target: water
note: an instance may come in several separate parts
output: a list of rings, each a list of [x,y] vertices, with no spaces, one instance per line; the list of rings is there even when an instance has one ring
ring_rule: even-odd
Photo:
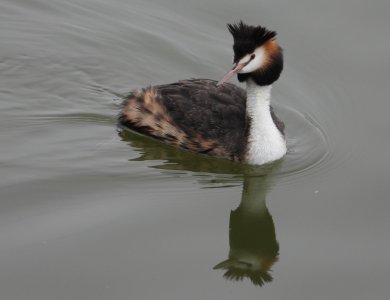
[[[0,0],[0,13],[0,286],[2,299],[371,299],[387,299],[390,274],[389,201],[390,140],[389,101],[390,40],[388,30],[390,5],[388,1],[331,1],[314,3],[310,1],[243,1],[227,3],[220,0],[181,1],[93,0]],[[134,88],[195,77],[219,79],[231,65],[232,42],[224,24],[240,19],[252,24],[261,24],[278,31],[279,42],[285,50],[285,71],[273,90],[273,100],[278,114],[287,126],[289,153],[281,163],[264,168],[244,166],[171,148],[130,133],[117,135],[116,116],[122,97]]]

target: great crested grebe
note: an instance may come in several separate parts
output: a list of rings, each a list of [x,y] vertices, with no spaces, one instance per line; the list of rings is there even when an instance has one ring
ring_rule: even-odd
[[[279,77],[283,68],[283,59],[282,50],[275,41],[276,32],[270,31],[263,27],[246,25],[242,22],[226,25],[234,39],[234,67],[219,82],[207,79],[199,79],[183,80],[175,83],[148,87],[140,90],[133,91],[122,104],[122,108],[119,118],[119,126],[154,138],[168,144],[193,151],[218,157],[258,165],[264,164],[282,158],[286,153],[286,144],[284,134],[284,123],[277,118],[270,104],[270,94],[272,85]],[[236,73],[240,82],[246,82],[246,90],[226,82]]]

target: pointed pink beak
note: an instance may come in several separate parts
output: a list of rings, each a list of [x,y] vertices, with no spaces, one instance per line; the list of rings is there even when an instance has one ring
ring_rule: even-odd
[[[238,64],[223,77],[217,84],[217,86],[218,86],[229,80],[230,78],[236,74],[241,70],[248,64],[246,63],[241,63],[243,64]]]

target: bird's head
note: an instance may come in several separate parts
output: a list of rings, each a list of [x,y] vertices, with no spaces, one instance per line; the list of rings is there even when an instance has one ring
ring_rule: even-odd
[[[257,84],[262,86],[271,84],[279,78],[283,68],[283,57],[282,50],[276,42],[276,32],[267,30],[266,27],[245,25],[241,20],[239,23],[233,24],[228,24],[227,26],[234,39],[233,49],[234,51],[234,66],[232,70],[228,72],[218,84],[221,84],[229,80],[236,73],[240,82],[248,80],[250,78]]]

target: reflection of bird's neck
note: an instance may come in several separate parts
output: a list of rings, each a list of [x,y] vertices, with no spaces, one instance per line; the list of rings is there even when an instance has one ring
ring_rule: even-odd
[[[245,177],[244,184],[242,194],[241,202],[238,209],[242,210],[243,213],[250,215],[255,215],[261,218],[267,211],[266,204],[266,200],[267,188],[266,179],[260,181],[258,177]]]
[[[276,240],[275,229],[272,217],[269,212],[266,206],[266,197],[268,184],[266,176],[262,178],[256,177],[245,177],[241,203],[237,209],[231,212],[230,221],[230,246],[231,254],[240,255],[249,255],[261,259],[272,260],[278,253],[278,244]]]

